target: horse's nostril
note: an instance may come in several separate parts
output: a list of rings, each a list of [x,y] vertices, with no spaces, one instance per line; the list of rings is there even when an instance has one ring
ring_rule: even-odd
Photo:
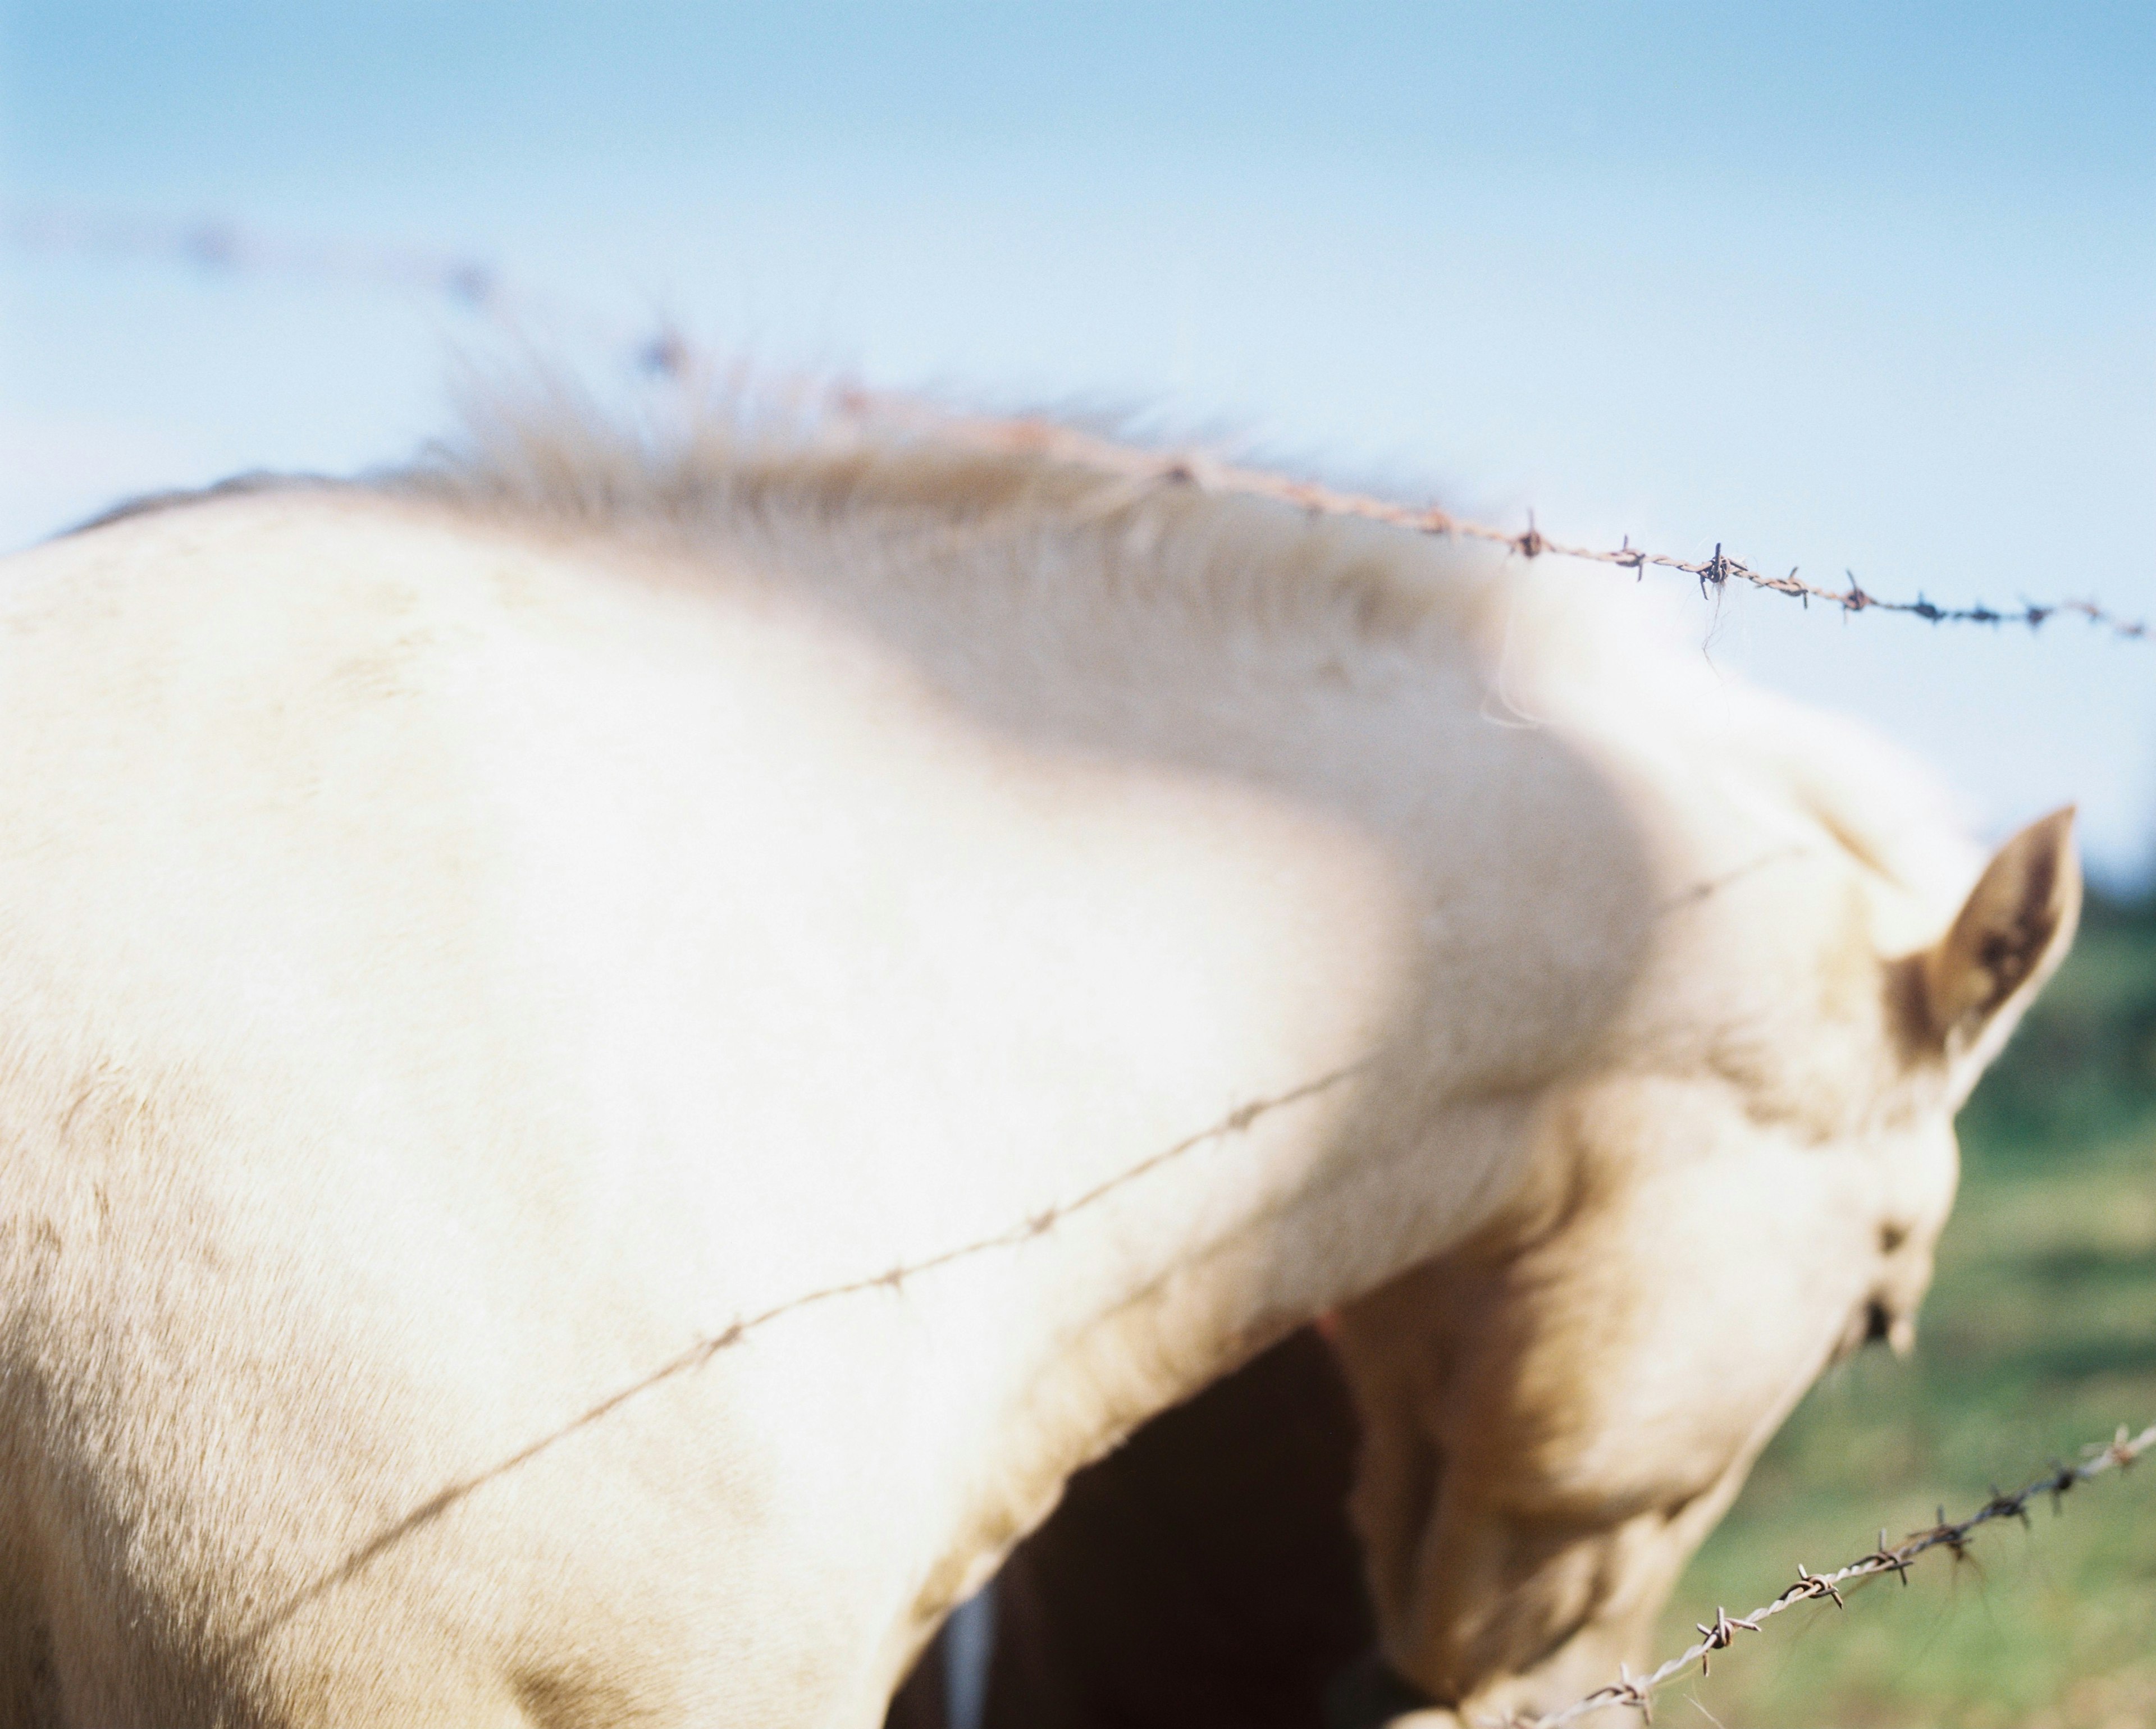
[[[1880,1299],[1873,1298],[1866,1305],[1864,1343],[1884,1342],[1889,1339],[1892,1326],[1892,1318],[1885,1304]]]
[[[1897,1251],[1907,1240],[1909,1234],[1907,1226],[1890,1223],[1881,1225],[1879,1234],[1879,1245],[1882,1254],[1891,1254]]]

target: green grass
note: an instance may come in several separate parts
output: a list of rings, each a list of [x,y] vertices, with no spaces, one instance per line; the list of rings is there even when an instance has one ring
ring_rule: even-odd
[[[1831,1372],[1769,1447],[1738,1503],[1697,1557],[1672,1598],[1660,1649],[1680,1649],[1717,1604],[1739,1614],[1774,1597],[1802,1562],[1816,1572],[1869,1551],[1882,1523],[1894,1538],[1933,1522],[1941,1503],[1954,1518],[2116,1429],[2156,1422],[2156,906],[2092,905],[2075,954],[1963,1116],[1965,1177],[1913,1362],[1871,1351]],[[1917,1563],[1906,1588],[1876,1581],[1851,1597],[1847,1611],[1806,1604],[1719,1658],[1711,1680],[1681,1682],[1658,1705],[1657,1721],[1764,1729],[2138,1728],[2156,1724],[2156,1457],[2136,1470],[2099,1479],[2020,1526],[1987,1526],[1961,1564],[1943,1552]]]

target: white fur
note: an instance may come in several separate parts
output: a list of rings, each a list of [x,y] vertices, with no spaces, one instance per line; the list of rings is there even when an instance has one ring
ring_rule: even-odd
[[[1940,937],[1976,871],[1918,785],[1815,717],[1712,682],[1632,628],[1615,603],[1443,544],[1173,489],[1151,493],[1027,458],[705,434],[679,457],[632,451],[570,424],[510,425],[484,450],[367,488],[272,488],[131,515],[9,562],[0,612],[0,1722],[866,1726],[938,1617],[1048,1508],[1069,1471],[1281,1331],[1439,1256],[1559,1235],[1568,1192],[1622,1188],[1638,1231],[1695,1192],[1746,1224],[1697,1248],[1787,1301],[1794,1343],[1763,1351],[1732,1333],[1609,1401],[1581,1391],[1584,1445],[1553,1465],[1589,1503],[1723,1472],[1814,1373],[1872,1282],[1876,1219],[1903,1219],[1916,1291],[1953,1181],[1946,1115],[1972,1072],[1895,1054],[1881,962]],[[1204,1141],[1026,1240],[788,1314],[579,1422],[736,1320],[1008,1231],[1258,1102],[1348,1069],[1348,1077]],[[1710,1444],[1667,1418],[1710,1372],[1741,1381]],[[1624,1291],[1673,1341],[1685,1290]],[[1411,1668],[1423,1634],[1394,1619],[1388,1644]]]

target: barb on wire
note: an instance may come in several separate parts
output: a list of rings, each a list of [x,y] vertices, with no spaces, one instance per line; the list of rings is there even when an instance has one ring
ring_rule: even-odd
[[[2035,629],[2056,613],[2076,615],[2121,639],[2146,640],[2156,633],[2147,622],[2126,618],[2092,601],[2076,600],[1999,609],[1979,603],[1967,607],[1942,607],[1920,596],[1913,601],[1887,600],[1866,592],[1851,572],[1847,588],[1839,589],[1803,582],[1794,567],[1786,576],[1769,576],[1727,554],[1719,542],[1710,558],[1698,562],[1631,547],[1628,536],[1618,550],[1553,541],[1533,525],[1518,533],[1459,517],[1435,505],[1410,505],[1211,459],[1199,452],[1156,452],[1042,418],[998,418],[947,413],[892,393],[855,389],[837,393],[838,405],[869,418],[903,420],[978,448],[1035,453],[1141,481],[1192,485],[1215,493],[1270,499],[1317,515],[1361,518],[1416,531],[1498,544],[1526,558],[1549,556],[1614,566],[1641,575],[1650,567],[1694,577],[1709,596],[1735,582],[1808,602],[1815,598],[1851,613],[1870,611],[1909,614],[1931,623],[2015,623]]]
[[[855,387],[807,388],[794,393],[861,419],[904,425],[979,449],[1032,452],[1126,477],[1141,485],[1194,485],[1209,491],[1268,499],[1317,515],[1368,519],[1412,531],[1501,545],[1522,557],[1556,557],[1630,570],[1637,579],[1650,567],[1696,577],[1703,594],[1720,594],[1732,582],[1809,602],[1815,598],[1849,613],[1901,613],[1931,623],[2020,624],[2034,631],[2056,615],[2074,615],[2121,639],[2149,640],[2156,626],[2118,614],[2092,600],[1942,607],[1919,593],[1914,600],[1887,599],[1867,592],[1851,572],[1840,589],[1767,572],[1727,554],[1720,542],[1704,562],[1633,547],[1627,536],[1615,550],[1554,541],[1533,523],[1517,532],[1459,517],[1435,505],[1411,505],[1219,460],[1201,452],[1149,450],[1040,418],[968,415],[941,408],[918,397]],[[216,218],[181,222],[87,217],[55,211],[14,211],[4,228],[14,246],[105,258],[160,258],[228,274],[283,274],[418,290],[521,334],[535,318],[555,321],[576,310],[511,288],[493,265],[471,255],[356,245],[325,245],[275,237]],[[616,326],[605,334],[640,376],[686,386],[731,374],[692,346],[675,327],[627,332]],[[578,314],[572,321],[593,329],[598,321]]]
[[[267,1610],[242,1633],[242,1644],[252,1644],[275,1630],[306,1605],[355,1576],[381,1556],[431,1524],[484,1486],[515,1471],[572,1435],[588,1429],[650,1390],[699,1369],[769,1326],[807,1310],[881,1290],[901,1295],[909,1280],[998,1251],[1019,1249],[1075,1214],[1093,1208],[1159,1169],[1207,1147],[1248,1133],[1261,1118],[1327,1093],[1368,1070],[1376,1059],[1367,1056],[1290,1089],[1245,1103],[1214,1122],[998,1232],[872,1273],[785,1298],[761,1311],[739,1316],[722,1329],[700,1338],[633,1383],[619,1388],[571,1419],[480,1471],[447,1485],[382,1528],[283,1602]]]
[[[1717,1608],[1713,1624],[1697,1625],[1702,1639],[1645,1675],[1635,1676],[1621,1665],[1618,1679],[1559,1710],[1539,1716],[1514,1716],[1504,1729],[1557,1729],[1614,1706],[1630,1707],[1651,1723],[1652,1696],[1661,1688],[1696,1667],[1705,1676],[1712,1654],[1730,1648],[1738,1631],[1759,1632],[1762,1623],[1804,1602],[1827,1598],[1845,1608],[1842,1586],[1892,1573],[1906,1585],[1910,1564],[1928,1552],[1944,1547],[1959,1560],[1973,1533],[1986,1524],[2010,1517],[2027,1523],[2029,1501],[2041,1495],[2051,1495],[2055,1510],[2066,1491],[2106,1472],[2124,1469],[2156,1445],[2156,1424],[2133,1435],[2123,1423],[2111,1442],[2084,1448],[2084,1463],[2072,1467],[2055,1460],[2051,1469],[2010,1495],[1994,1488],[1990,1499],[1969,1517],[1949,1524],[1941,1506],[1934,1526],[1909,1534],[1900,1544],[1890,1546],[1882,1528],[1875,1551],[1835,1571],[1815,1574],[1799,1562],[1796,1578],[1769,1603],[1740,1618]]]

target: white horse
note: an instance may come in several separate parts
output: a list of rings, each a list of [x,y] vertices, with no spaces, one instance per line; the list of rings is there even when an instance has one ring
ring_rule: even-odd
[[[1358,1505],[1392,1662],[1460,1713],[1548,1702],[1603,1679],[1774,1425],[1838,1347],[1908,1326],[1955,1179],[1950,1114],[2069,938],[2079,883],[2063,816],[2025,830],[1984,874],[1913,781],[1849,731],[1715,681],[1582,599],[1436,541],[924,439],[698,439],[665,458],[547,421],[378,485],[255,487],[136,510],[8,562],[0,614],[0,1723],[94,1725],[872,1726],[911,1656],[1089,1458],[1287,1329],[1353,1298],[1347,1350],[1376,1431]]]

